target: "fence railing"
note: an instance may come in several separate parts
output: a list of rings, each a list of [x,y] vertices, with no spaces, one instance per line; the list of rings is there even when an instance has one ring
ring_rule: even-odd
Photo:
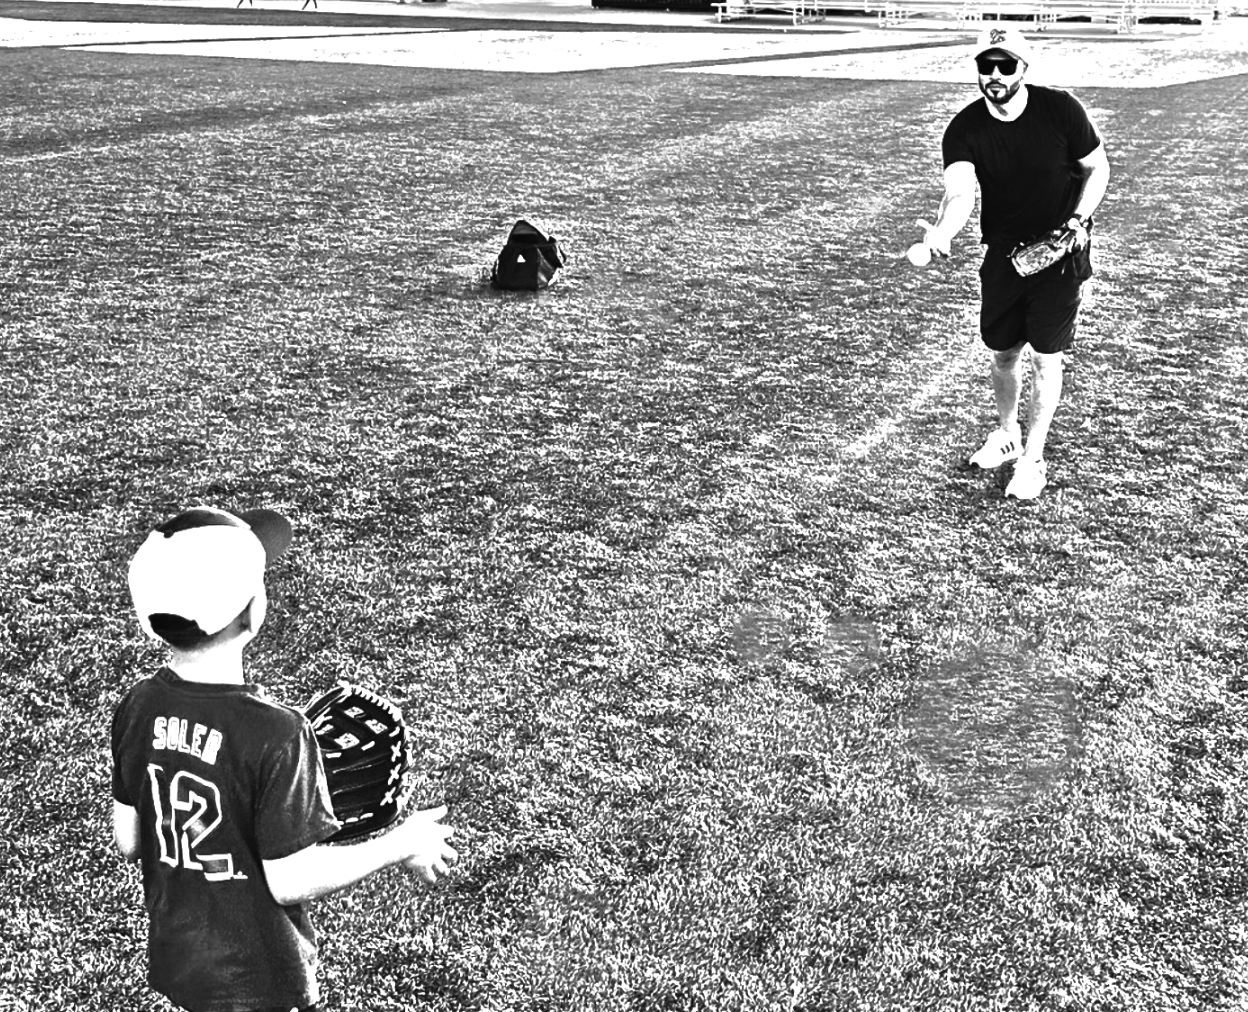
[[[1206,26],[1217,23],[1224,16],[1219,6],[1226,0],[862,0],[864,13],[877,15],[881,26],[894,27],[909,23],[915,18],[932,17],[954,21],[959,28],[976,29],[982,22],[1003,19],[1018,21],[1038,32],[1062,20],[1084,18],[1111,26],[1118,32],[1134,32],[1143,18],[1192,20]],[[847,4],[836,0],[720,0],[712,5],[719,21],[762,15],[776,15],[789,18],[796,24],[820,20],[832,12],[844,12]]]

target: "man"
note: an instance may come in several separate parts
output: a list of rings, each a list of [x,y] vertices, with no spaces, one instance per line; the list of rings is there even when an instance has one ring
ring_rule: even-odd
[[[338,829],[313,728],[301,711],[280,704],[244,676],[243,651],[260,628],[267,611],[265,567],[284,552],[291,539],[290,522],[270,509],[237,514],[200,506],[157,526],[138,550],[130,566],[129,583],[140,626],[168,649],[168,665],[131,687],[116,710],[112,726],[114,835],[123,857],[141,863],[149,926],[148,955],[149,984],[179,1007],[196,1012],[312,1012],[318,999],[316,939],[304,903],[347,887],[391,865],[403,864],[432,883],[458,855],[446,841],[454,830],[440,823],[445,807],[417,812],[386,834],[335,847],[322,843]]]
[[[1044,447],[1062,391],[1063,355],[1073,348],[1083,282],[1091,276],[1090,237],[1093,214],[1105,195],[1110,168],[1100,135],[1080,102],[1066,91],[1024,83],[1033,53],[1027,41],[1015,27],[992,27],[979,34],[975,52],[981,98],[957,113],[946,129],[942,146],[945,190],[936,221],[923,240],[935,254],[948,257],[952,240],[973,211],[977,182],[981,193],[981,242],[988,247],[981,268],[981,338],[993,354],[991,376],[1000,425],[970,458],[970,464],[988,470],[1016,460],[1006,495],[1025,500],[1037,499],[1048,481]],[[1019,276],[1008,256],[1015,246],[1066,224],[1077,231],[1076,250],[1062,261],[1026,278]],[[1024,350],[1029,345],[1032,381],[1026,441],[1022,435],[1019,412]]]

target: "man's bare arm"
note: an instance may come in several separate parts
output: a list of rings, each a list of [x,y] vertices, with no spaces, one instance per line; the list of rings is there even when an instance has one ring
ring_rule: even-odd
[[[1110,166],[1104,145],[1101,144],[1084,158],[1077,161],[1083,176],[1083,187],[1072,214],[1085,219],[1090,218],[1102,202],[1107,190],[1110,174]]]
[[[976,178],[974,166],[971,162],[960,161],[948,165],[944,172],[945,189],[938,211],[936,220],[923,240],[934,252],[942,256],[949,256],[953,238],[963,229],[974,209],[976,194]]]

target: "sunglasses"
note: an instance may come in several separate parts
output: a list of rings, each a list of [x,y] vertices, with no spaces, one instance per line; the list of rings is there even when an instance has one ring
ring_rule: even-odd
[[[980,55],[976,60],[978,72],[984,76],[990,76],[995,68],[999,69],[1002,76],[1007,77],[1011,76],[1017,71],[1019,60],[1015,58],[994,58]]]

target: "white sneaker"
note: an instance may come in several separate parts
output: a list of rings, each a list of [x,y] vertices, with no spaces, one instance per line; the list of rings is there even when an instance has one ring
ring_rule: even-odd
[[[989,435],[981,448],[969,458],[970,465],[984,469],[994,469],[1007,462],[1019,459],[1023,452],[1021,435],[1013,435],[999,427]]]
[[[1033,500],[1038,498],[1047,483],[1047,463],[1043,460],[1020,459],[1015,466],[1013,475],[1005,491],[1006,498],[1012,497],[1022,500]]]

